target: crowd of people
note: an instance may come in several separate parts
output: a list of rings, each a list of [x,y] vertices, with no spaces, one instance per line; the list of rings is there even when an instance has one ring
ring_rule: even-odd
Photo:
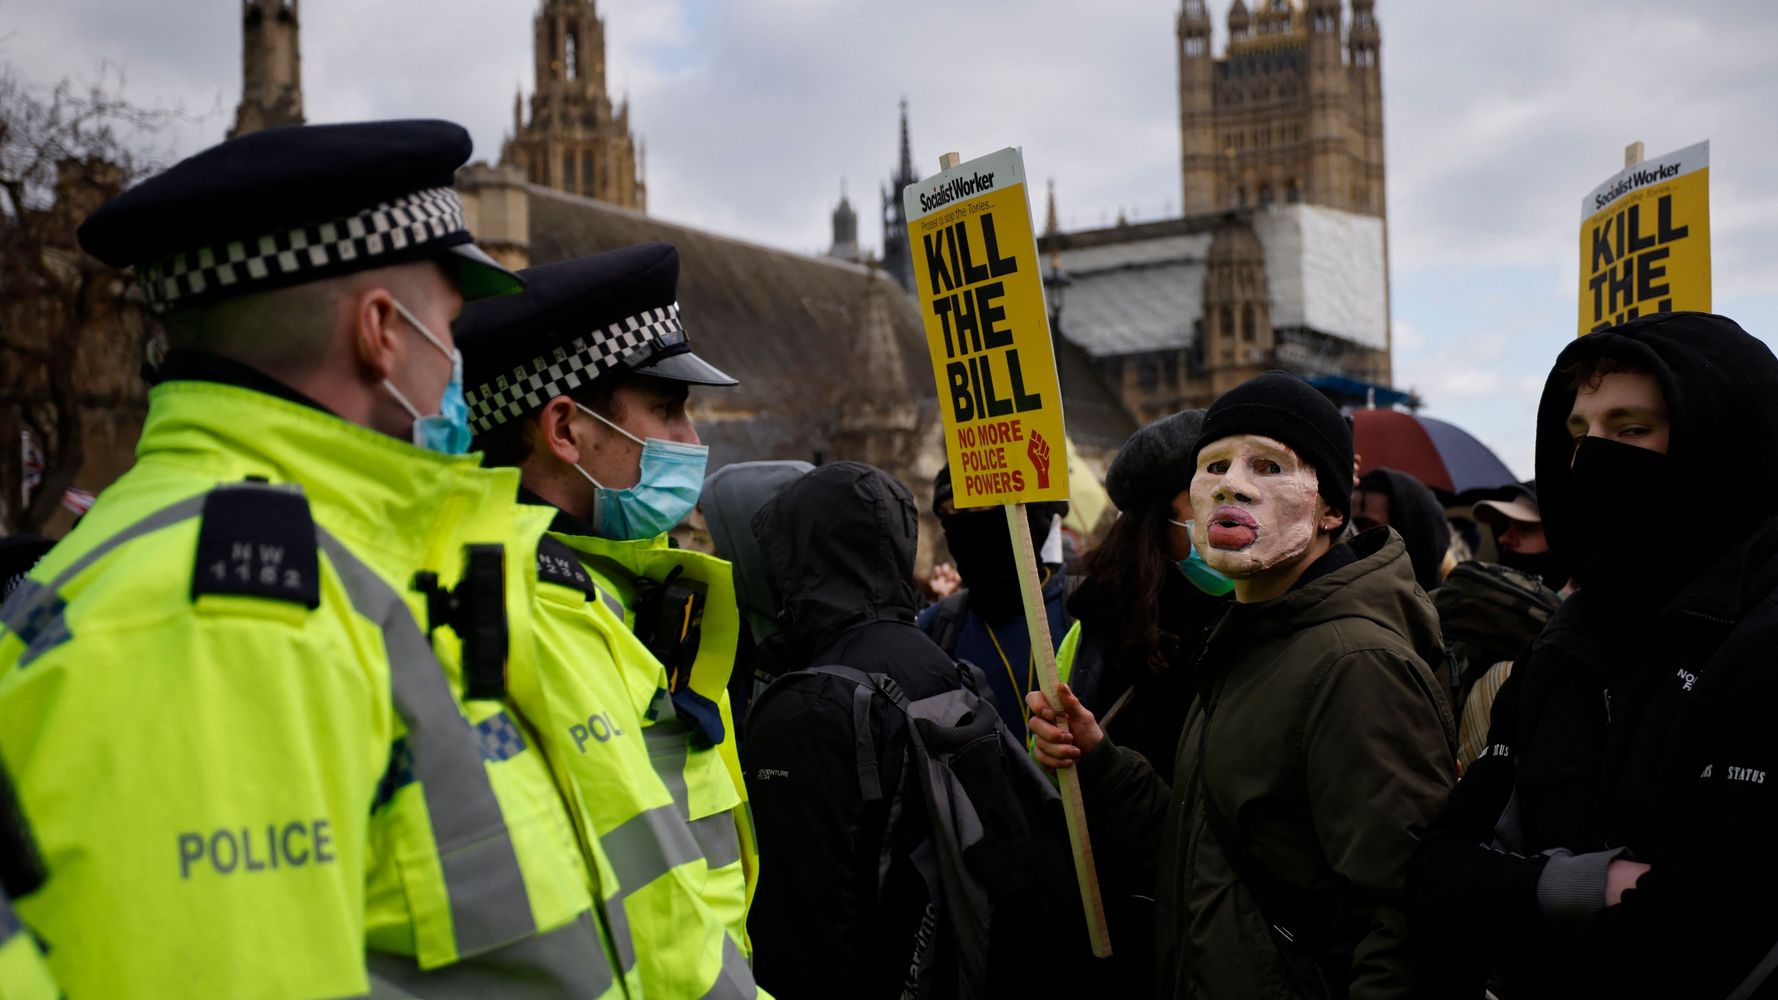
[[[0,996],[535,997],[1343,997],[1749,997],[1778,995],[1778,882],[1762,852],[1778,830],[1771,652],[1778,640],[1778,357],[1728,318],[1691,312],[1644,317],[1572,342],[1555,354],[1537,414],[1536,479],[1465,497],[1440,494],[1402,470],[1363,467],[1346,416],[1303,378],[1272,371],[1136,431],[1110,463],[1104,485],[1119,514],[1099,538],[1068,536],[1065,503],[1024,507],[1040,565],[1037,594],[1025,594],[1004,517],[956,506],[948,469],[920,490],[862,462],[746,461],[709,472],[687,398],[736,383],[694,352],[676,305],[678,250],[652,243],[511,272],[476,249],[450,182],[470,143],[455,124],[413,121],[264,130],[202,152],[106,203],[79,230],[88,253],[134,272],[173,349],[157,367],[137,461],[64,539],[0,541]],[[1093,958],[1056,785],[1064,769],[1078,774],[1114,954]],[[953,563],[935,601],[915,581],[920,507],[936,516]],[[674,546],[666,533],[698,510],[716,552]],[[1033,638],[1048,634],[1063,683],[1046,697]]]

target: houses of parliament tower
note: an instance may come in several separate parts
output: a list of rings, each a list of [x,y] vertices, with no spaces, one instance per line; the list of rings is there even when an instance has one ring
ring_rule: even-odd
[[[613,105],[606,88],[605,28],[592,0],[544,0],[534,19],[535,86],[529,100],[529,119],[525,121],[523,96],[514,95],[513,133],[504,144],[500,162],[520,168],[528,182],[638,210],[646,210],[646,185],[635,139],[630,129],[628,103]]]
[[[1177,44],[1184,214],[1188,216],[1266,204],[1301,202],[1379,218],[1385,216],[1383,128],[1378,29],[1373,0],[1351,0],[1351,26],[1343,25],[1342,0],[1256,0],[1252,11],[1243,0],[1234,0],[1227,14],[1228,40],[1225,58],[1215,59],[1211,51],[1211,22],[1204,0],[1185,0],[1177,21]]]

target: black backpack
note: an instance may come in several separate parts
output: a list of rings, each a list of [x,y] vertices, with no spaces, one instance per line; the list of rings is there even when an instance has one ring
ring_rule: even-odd
[[[911,701],[891,677],[837,664],[786,673],[757,697],[754,707],[795,685],[838,685],[849,690],[859,788],[865,804],[887,801],[889,821],[878,862],[879,889],[892,871],[913,869],[924,884],[927,903],[919,925],[888,930],[891,935],[906,935],[907,970],[901,998],[980,998],[1024,995],[1033,961],[1051,965],[1060,940],[1085,941],[1084,927],[1061,929],[1053,925],[1055,892],[1074,883],[1059,795],[998,717],[978,667],[958,661],[959,686],[936,695]],[[906,722],[892,747],[879,730],[877,706],[886,705]],[[879,753],[901,757],[899,788],[882,788]]]
[[[1458,564],[1431,596],[1440,619],[1450,673],[1453,714],[1459,712],[1468,693],[1478,679],[1497,662],[1516,659],[1547,624],[1562,598],[1532,575],[1498,564],[1469,561]]]

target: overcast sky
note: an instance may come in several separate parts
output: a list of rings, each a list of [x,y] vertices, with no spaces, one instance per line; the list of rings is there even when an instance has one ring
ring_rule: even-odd
[[[1532,472],[1531,411],[1552,357],[1574,334],[1580,198],[1622,165],[1623,145],[1640,138],[1651,156],[1710,139],[1715,308],[1769,341],[1778,336],[1778,63],[1778,5],[1768,0],[1580,0],[1378,0],[1385,98],[1396,381],[1424,395],[1430,413],[1469,428],[1522,475]],[[1021,144],[1032,177],[1054,179],[1065,228],[1159,218],[1179,209],[1179,145],[1173,35],[1176,0],[985,0],[967,5],[930,0],[603,0],[611,93],[631,98],[633,126],[647,146],[651,214],[794,251],[819,252],[829,244],[829,214],[846,178],[866,246],[881,246],[878,189],[896,164],[898,99],[909,99],[916,170],[931,174],[942,151],[972,155]],[[311,122],[406,116],[452,117],[472,129],[478,158],[497,159],[517,86],[530,93],[532,0],[307,0],[302,6],[305,103]],[[164,143],[180,156],[222,138],[240,91],[239,5],[234,0],[0,0],[0,59],[29,81],[93,80],[107,64],[121,72],[126,95],[143,104],[177,105],[199,118],[168,133]],[[1220,44],[1227,0],[1209,0]]]

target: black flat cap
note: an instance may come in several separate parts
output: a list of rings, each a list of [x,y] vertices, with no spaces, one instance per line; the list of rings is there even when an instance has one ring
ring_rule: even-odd
[[[452,189],[454,171],[468,159],[472,142],[462,126],[439,120],[405,120],[279,128],[250,133],[205,150],[107,201],[82,224],[77,235],[85,250],[114,267],[134,267],[150,307],[161,311],[235,294],[286,286],[373,268],[435,257],[453,273],[466,300],[518,291],[522,282],[473,245],[461,202]]]
[[[672,244],[656,242],[529,268],[519,272],[527,285],[523,295],[479,302],[465,308],[452,330],[465,360],[465,387],[472,427],[478,434],[539,409],[551,399],[581,387],[610,372],[621,370],[695,384],[727,386],[737,381],[692,353],[676,299],[680,256]]]
[[[1191,457],[1204,422],[1206,410],[1193,408],[1160,418],[1138,429],[1122,446],[1110,465],[1105,481],[1107,492],[1120,511],[1129,511],[1146,504],[1168,502],[1189,486],[1195,470]]]

